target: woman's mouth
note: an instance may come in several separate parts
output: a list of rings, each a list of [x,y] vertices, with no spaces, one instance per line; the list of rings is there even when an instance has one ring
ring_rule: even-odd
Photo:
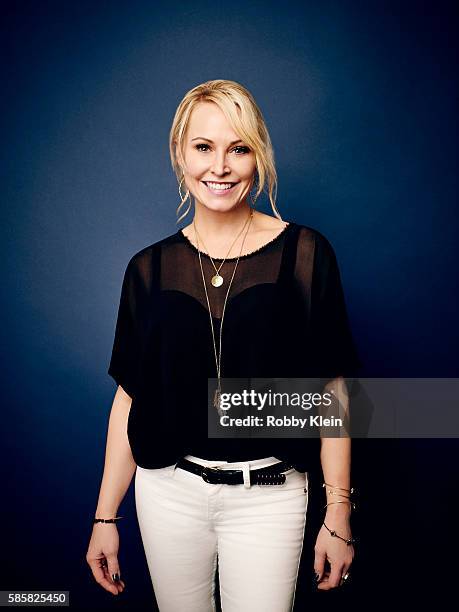
[[[229,182],[218,182],[202,181],[203,183],[212,194],[219,196],[223,196],[233,192],[235,187],[239,183]]]

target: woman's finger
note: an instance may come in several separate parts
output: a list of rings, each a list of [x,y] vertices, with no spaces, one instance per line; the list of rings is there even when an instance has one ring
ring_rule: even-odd
[[[113,580],[108,570],[107,565],[104,569],[105,578],[109,581],[108,582],[113,584],[118,588],[119,592],[123,591],[125,587],[125,585],[124,581],[120,579],[118,582],[113,582]]]
[[[107,562],[107,566],[108,572],[113,583],[119,583],[120,579],[120,570],[117,555],[115,554],[106,554]]]
[[[342,569],[342,574],[340,582],[340,586],[341,586],[346,583],[350,576],[350,570],[349,572],[350,564],[344,564],[343,568]]]
[[[336,563],[332,563],[331,567],[331,571],[329,581],[329,588],[334,588],[339,587],[342,576],[342,571],[343,565],[344,564],[335,562]]]
[[[314,571],[316,576],[317,583],[318,582],[322,579],[324,571],[325,560],[326,556],[325,553],[319,552],[320,551],[315,551],[314,567]]]
[[[101,559],[93,559],[87,561],[91,569],[94,578],[97,583],[102,587],[108,591],[116,595],[119,593],[117,586],[107,579],[104,569],[107,569],[102,566]]]
[[[330,571],[325,571],[324,576],[318,587],[319,590],[329,590],[338,586],[341,578],[341,574],[338,569],[343,565],[333,561],[327,557],[326,562],[330,567]]]
[[[326,569],[323,573],[321,580],[317,587],[320,590],[328,590],[328,585],[330,574]]]

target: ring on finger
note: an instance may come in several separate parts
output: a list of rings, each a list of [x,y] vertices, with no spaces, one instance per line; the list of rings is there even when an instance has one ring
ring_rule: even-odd
[[[346,572],[342,577],[341,579],[343,583],[349,578],[350,574],[349,572]]]

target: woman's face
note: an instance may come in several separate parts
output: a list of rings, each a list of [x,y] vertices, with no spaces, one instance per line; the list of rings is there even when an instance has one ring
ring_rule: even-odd
[[[184,158],[181,162],[187,187],[198,202],[210,209],[218,211],[228,211],[246,200],[254,181],[256,165],[255,154],[239,137],[232,129],[224,114],[216,104],[211,102],[201,102],[193,109],[184,139]]]

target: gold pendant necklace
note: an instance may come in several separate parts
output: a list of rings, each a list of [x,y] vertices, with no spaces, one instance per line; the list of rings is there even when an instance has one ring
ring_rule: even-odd
[[[221,366],[222,344],[222,334],[224,315],[228,297],[236,270],[239,262],[245,240],[249,230],[253,215],[253,210],[252,208],[250,214],[244,226],[249,223],[247,230],[243,239],[239,255],[236,262],[228,287],[223,306],[220,325],[219,342],[219,351],[217,356],[214,327],[211,308],[201,260],[201,253],[199,249],[199,244],[195,230],[196,242],[198,246],[198,254],[202,278],[208,306],[213,343],[217,374],[217,388],[214,394],[213,404],[217,409],[220,418],[224,413],[220,406],[221,400]]]
[[[251,214],[246,220],[242,228],[234,240],[229,249],[225,257],[222,262],[218,268],[215,265],[214,261],[210,255],[208,250],[203,241],[201,237],[201,241],[208,255],[216,273],[216,274],[212,276],[211,281],[212,285],[217,288],[223,284],[224,280],[223,276],[219,273],[233,247],[235,243],[243,231],[248,221],[252,219],[253,214],[253,210],[251,210]],[[195,221],[193,218],[193,226],[195,233],[195,238],[199,249],[197,238],[199,234],[196,227]]]
[[[211,282],[214,287],[218,287],[222,285],[224,280],[222,276],[220,275],[218,271],[217,272],[213,277],[212,276]]]

